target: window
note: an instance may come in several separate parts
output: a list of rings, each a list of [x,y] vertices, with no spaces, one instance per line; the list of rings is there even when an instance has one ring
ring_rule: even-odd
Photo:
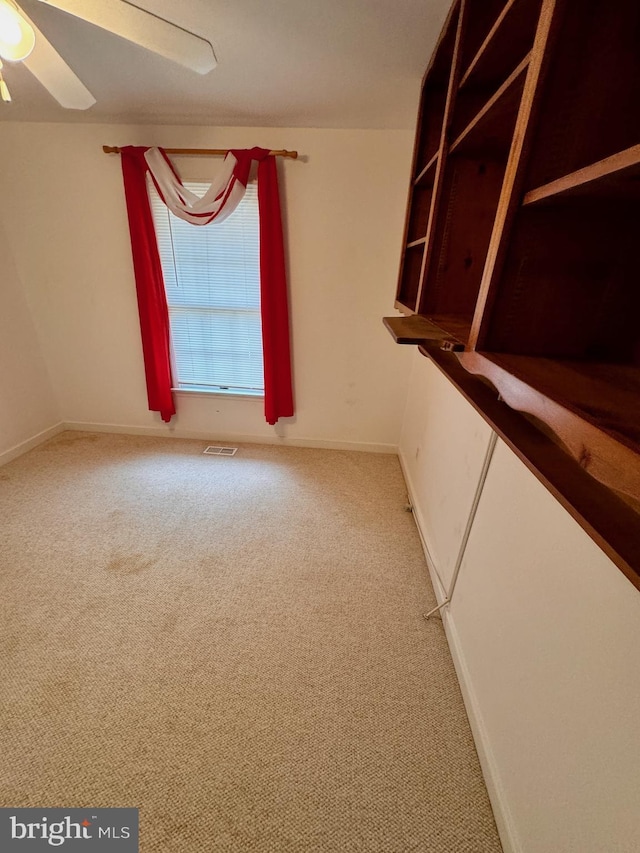
[[[177,389],[257,396],[263,396],[264,390],[260,301],[259,252],[259,229],[257,187],[255,183],[248,184],[244,198],[231,216],[223,222],[200,227],[181,220],[169,212],[150,181],[149,191],[167,297],[171,334],[174,382]],[[207,190],[208,184],[185,181],[184,186],[201,196]]]

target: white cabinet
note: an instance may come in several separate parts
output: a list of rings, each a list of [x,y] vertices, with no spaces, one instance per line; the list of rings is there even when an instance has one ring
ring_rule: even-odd
[[[434,364],[416,352],[411,376],[400,447],[401,460],[413,502],[416,517],[437,571],[447,591],[449,587],[491,434],[491,428],[452,387]]]

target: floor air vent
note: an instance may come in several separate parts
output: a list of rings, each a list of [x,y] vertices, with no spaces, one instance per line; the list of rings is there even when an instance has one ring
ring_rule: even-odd
[[[209,455],[230,456],[234,456],[236,453],[238,448],[234,447],[222,446],[209,446],[202,452]]]

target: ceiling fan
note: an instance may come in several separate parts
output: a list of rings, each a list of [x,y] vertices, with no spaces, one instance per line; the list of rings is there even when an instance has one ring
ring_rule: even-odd
[[[126,0],[41,0],[39,1],[88,22],[202,74],[206,74],[216,66],[216,59],[212,46],[207,40],[161,18]],[[12,0],[0,0],[0,97],[6,101],[12,100],[8,88],[2,77],[2,59],[11,62],[22,62],[37,79],[64,108],[83,110],[89,108],[97,101],[24,11]]]

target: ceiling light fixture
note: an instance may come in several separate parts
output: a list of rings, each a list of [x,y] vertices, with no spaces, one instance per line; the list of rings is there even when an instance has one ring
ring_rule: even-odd
[[[11,102],[12,99],[8,88],[4,80],[2,75],[1,70],[3,66],[0,59],[0,99],[5,102]]]
[[[26,59],[32,51],[35,44],[35,34],[33,28],[21,15],[11,0],[0,0],[0,57],[8,61],[20,61]]]
[[[44,4],[80,19],[201,74],[207,73],[215,67],[216,60],[212,45],[209,41],[135,5],[142,0],[46,0],[40,0]],[[19,5],[19,0],[0,0],[0,59],[16,63],[23,62],[24,67],[36,78],[62,107],[67,109],[84,110],[96,103],[95,98]],[[10,100],[10,93],[0,79],[0,100]]]

